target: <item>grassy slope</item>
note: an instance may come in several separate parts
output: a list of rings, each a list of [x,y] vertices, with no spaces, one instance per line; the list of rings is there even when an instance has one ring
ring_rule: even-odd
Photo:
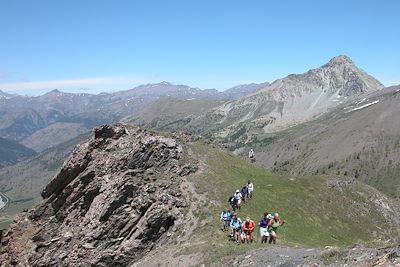
[[[339,140],[332,142],[324,147],[326,141],[331,139],[336,135],[323,130],[314,136],[309,138],[301,139],[309,133],[313,133],[315,127],[319,124],[323,125],[323,119],[317,119],[317,120],[299,125],[277,133],[268,144],[268,138],[258,140],[252,143],[249,143],[244,151],[248,151],[251,147],[261,148],[262,152],[256,151],[266,166],[279,173],[302,175],[321,174],[338,175],[350,177],[354,177],[370,185],[393,198],[400,199],[400,182],[398,175],[400,168],[398,155],[400,151],[400,136],[376,135],[373,144],[370,140],[361,142],[362,137],[354,138],[354,143],[364,144],[359,148],[354,148],[350,145]],[[334,158],[337,151],[343,153],[336,159]],[[336,146],[336,151],[332,148],[332,146]]]
[[[337,246],[348,245],[360,242],[365,243],[372,243],[379,230],[376,226],[385,229],[391,229],[390,223],[385,220],[376,207],[368,198],[369,193],[377,193],[374,189],[356,182],[350,185],[333,189],[327,186],[328,177],[286,177],[268,172],[264,169],[224,151],[217,147],[212,148],[202,145],[196,145],[191,148],[198,155],[203,155],[207,166],[202,175],[192,178],[199,192],[207,194],[210,201],[198,215],[203,220],[212,216],[213,220],[211,224],[206,224],[197,232],[199,240],[205,240],[208,244],[195,248],[210,252],[209,257],[210,261],[252,248],[262,246],[258,243],[248,246],[236,246],[229,242],[225,234],[219,230],[219,214],[223,208],[227,207],[228,196],[250,179],[255,183],[255,191],[254,198],[238,213],[240,218],[245,218],[247,214],[257,222],[265,210],[279,212],[282,218],[288,222],[285,227],[279,230],[280,238],[279,242],[284,244],[314,247],[332,245]],[[390,239],[390,233],[381,236],[381,241]],[[371,223],[372,219],[376,223]]]

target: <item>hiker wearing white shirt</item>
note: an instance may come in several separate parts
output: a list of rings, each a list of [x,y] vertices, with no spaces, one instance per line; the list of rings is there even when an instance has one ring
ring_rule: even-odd
[[[247,187],[248,189],[248,198],[252,198],[253,190],[254,192],[254,187],[253,182],[252,184],[250,180],[249,179]]]
[[[252,148],[249,152],[248,158],[249,156],[250,161],[254,161],[255,159],[255,155],[253,150]]]
[[[238,210],[240,210],[240,206],[242,199],[242,195],[239,190],[236,190],[235,195],[234,193],[234,197],[237,201],[237,206]]]
[[[252,148],[249,152],[249,158],[254,158],[254,152]]]

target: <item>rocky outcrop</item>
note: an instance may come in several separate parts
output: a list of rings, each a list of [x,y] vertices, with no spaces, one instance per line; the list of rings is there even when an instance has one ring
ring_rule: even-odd
[[[197,166],[187,158],[183,159],[183,147],[176,139],[160,136],[142,129],[119,124],[112,126],[105,125],[95,129],[94,138],[88,142],[77,146],[60,171],[42,192],[43,202],[32,210],[18,216],[10,227],[2,236],[2,253],[0,260],[3,264],[22,266],[126,266],[132,264],[157,245],[169,242],[179,233],[175,231],[185,216],[187,203],[180,185],[184,177],[197,170]]]

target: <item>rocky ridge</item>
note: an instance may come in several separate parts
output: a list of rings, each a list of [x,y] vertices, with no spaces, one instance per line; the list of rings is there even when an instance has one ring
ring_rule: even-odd
[[[64,164],[61,170],[45,188],[42,193],[43,201],[34,209],[19,215],[7,231],[2,234],[1,243],[3,247],[0,261],[4,264],[23,266],[126,266],[132,264],[157,245],[170,242],[181,232],[176,229],[181,224],[187,210],[186,192],[179,187],[185,177],[198,169],[196,163],[189,159],[183,159],[184,152],[181,144],[176,139],[160,136],[142,129],[119,124],[114,126],[102,126],[95,129],[94,138],[88,142],[77,146],[70,157]]]

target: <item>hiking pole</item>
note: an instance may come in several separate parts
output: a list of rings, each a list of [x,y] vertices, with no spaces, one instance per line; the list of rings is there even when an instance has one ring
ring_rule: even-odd
[[[260,237],[260,228],[259,226],[259,231],[257,237],[257,244]]]

